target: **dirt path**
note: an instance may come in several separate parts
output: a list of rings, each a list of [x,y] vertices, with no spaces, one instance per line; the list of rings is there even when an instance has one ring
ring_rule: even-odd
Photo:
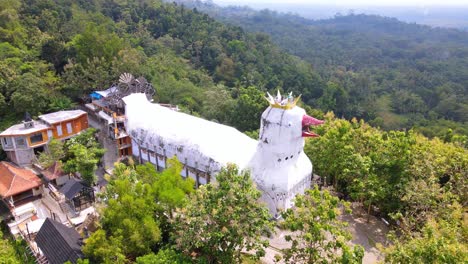
[[[369,223],[367,223],[367,215],[361,207],[357,206],[353,206],[353,215],[346,214],[341,216],[342,220],[348,222],[348,228],[351,233],[353,238],[351,242],[354,244],[357,244],[363,246],[365,250],[365,254],[362,263],[367,264],[376,263],[382,259],[382,255],[376,247],[376,244],[379,243],[383,245],[386,243],[386,235],[388,232],[388,228],[383,221],[375,217],[370,216]]]
[[[376,263],[382,259],[382,255],[376,247],[376,243],[385,244],[386,240],[385,237],[388,231],[387,226],[378,218],[371,216],[368,224],[367,221],[367,216],[361,208],[357,206],[353,206],[353,215],[345,214],[340,218],[348,223],[348,229],[352,236],[351,243],[363,246],[365,253],[362,263],[367,264]],[[281,249],[287,248],[291,245],[284,239],[285,235],[290,234],[290,232],[278,229],[275,229],[276,233],[270,240],[270,246],[266,251],[266,255],[261,260],[262,263],[269,264],[273,264],[275,255],[281,255]]]

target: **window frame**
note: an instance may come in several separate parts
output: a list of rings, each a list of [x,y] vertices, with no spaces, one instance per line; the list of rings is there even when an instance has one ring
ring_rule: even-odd
[[[44,137],[42,133],[43,132],[38,132],[33,134],[32,133],[29,137],[29,140],[32,145],[36,145],[35,144],[44,142]],[[40,140],[35,140],[37,139],[33,137],[39,137],[40,135]]]
[[[63,125],[59,124],[56,126],[57,134],[58,136],[62,136],[63,134],[62,126]]]
[[[72,123],[70,122],[68,123],[66,123],[67,133],[68,134],[72,134],[73,132]]]

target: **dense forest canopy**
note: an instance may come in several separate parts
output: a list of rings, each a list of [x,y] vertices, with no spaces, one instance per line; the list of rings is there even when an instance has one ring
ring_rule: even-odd
[[[307,98],[305,102],[310,105],[326,111],[332,110],[338,115],[349,119],[353,117],[364,118],[373,124],[386,129],[398,129],[414,127],[428,136],[441,136],[450,128],[457,133],[468,134],[468,32],[453,29],[437,28],[401,22],[393,18],[350,13],[346,15],[337,14],[334,18],[323,20],[310,20],[291,14],[283,14],[268,10],[256,11],[247,7],[230,7],[222,8],[210,2],[180,0],[179,2],[207,13],[221,21],[240,26],[248,31],[268,33],[273,41],[285,50],[311,63],[327,86],[320,98]]]
[[[248,103],[247,107],[237,107],[245,103],[241,99],[244,92],[262,94],[265,90],[284,89],[300,94],[308,101],[321,96],[325,85],[309,64],[282,51],[273,44],[265,34],[247,34],[239,27],[224,25],[203,14],[176,4],[166,4],[156,0],[138,1],[114,1],[108,0],[86,1],[53,0],[23,1],[1,0],[0,11],[0,110],[2,117],[2,128],[15,121],[27,111],[34,115],[45,112],[69,107],[92,90],[108,88],[122,72],[130,72],[137,76],[145,76],[156,88],[156,101],[180,104],[185,110],[219,122],[231,124],[242,130],[258,129],[258,113],[254,113],[255,123],[237,124],[238,110],[253,112],[248,107],[257,110],[257,104],[264,105],[262,99]]]
[[[304,109],[327,122],[315,130],[321,136],[306,143],[305,152],[313,160],[315,172],[344,197],[365,206],[369,213],[388,218],[401,234],[387,250],[386,261],[393,263],[464,263],[468,260],[466,222],[468,157],[466,138],[456,133],[467,134],[467,39],[465,33],[406,24],[387,18],[360,15],[338,16],[332,20],[316,21],[264,11],[259,13],[245,8],[223,14],[230,21],[238,16],[238,23],[252,31],[265,31],[285,49],[305,59],[290,55],[273,44],[266,33],[247,33],[240,27],[223,24],[196,10],[186,9],[183,5],[152,0],[124,1],[102,0],[0,0],[0,129],[20,120],[26,111],[34,115],[73,107],[93,90],[109,88],[123,71],[145,77],[156,89],[155,101],[180,104],[184,111],[233,126],[254,136],[262,113],[267,106],[263,92],[277,89],[302,94]],[[266,211],[256,201],[260,194],[251,181],[248,173],[239,173],[235,167],[227,167],[218,178],[218,184],[193,190],[193,183],[180,177],[181,164],[172,159],[170,168],[160,174],[152,165],[117,164],[104,194],[104,206],[98,230],[86,240],[83,250],[90,263],[181,263],[194,261],[193,252],[201,263],[207,260],[240,259],[243,246],[257,249],[257,257],[262,256],[267,245],[259,235],[272,229]],[[361,249],[349,250],[335,213],[338,209],[339,199],[316,189],[299,198],[305,209],[299,218],[287,210],[285,216],[292,231],[302,227],[304,242],[310,234],[320,234],[327,225],[340,240],[324,240],[324,236],[315,236],[312,241],[340,246],[344,262],[362,258]],[[93,170],[102,150],[91,144],[88,149],[74,148],[71,140],[66,164],[70,170]],[[429,135],[440,135],[430,140],[414,131],[382,131],[361,120],[345,120],[309,107],[335,111],[338,117],[360,117],[387,128],[408,128],[413,126]],[[11,241],[1,240],[0,251],[13,263],[18,263]],[[301,241],[288,252],[290,258],[315,248],[300,248]],[[195,236],[185,230],[191,222],[200,231]],[[51,162],[61,154],[39,158],[44,162]],[[226,201],[225,210],[218,210],[220,200]],[[320,253],[309,256],[324,257]]]

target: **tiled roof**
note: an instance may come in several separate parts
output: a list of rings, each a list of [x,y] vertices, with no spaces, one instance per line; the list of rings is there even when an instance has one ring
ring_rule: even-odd
[[[70,261],[75,264],[78,259],[83,257],[81,250],[81,238],[78,232],[74,228],[68,227],[54,220],[47,218],[38,233],[35,240],[38,246],[44,254],[50,264],[61,264],[67,261]]]
[[[3,198],[9,197],[20,193],[26,191],[30,190],[39,186],[43,183],[40,178],[30,170],[17,167],[10,163],[2,161],[4,162],[0,162],[0,196]]]
[[[67,174],[63,172],[61,163],[59,162],[55,162],[54,164],[45,170],[42,171],[42,175],[50,181],[51,181]]]

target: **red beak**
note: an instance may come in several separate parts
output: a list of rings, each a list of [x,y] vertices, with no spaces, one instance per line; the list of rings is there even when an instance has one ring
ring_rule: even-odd
[[[320,136],[310,131],[310,126],[313,125],[320,125],[324,123],[324,121],[316,119],[316,118],[306,115],[304,115],[302,121],[302,137],[316,137]]]

